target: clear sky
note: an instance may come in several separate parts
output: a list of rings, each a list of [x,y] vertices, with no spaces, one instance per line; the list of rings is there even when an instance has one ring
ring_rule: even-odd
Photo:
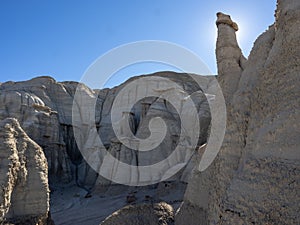
[[[36,76],[47,75],[54,77],[57,81],[72,80],[79,81],[90,64],[100,56],[117,46],[131,42],[145,40],[159,40],[172,42],[182,46],[194,52],[205,62],[212,73],[216,74],[215,46],[216,38],[215,14],[219,11],[230,14],[233,20],[237,22],[240,28],[237,34],[239,43],[246,57],[249,53],[257,36],[267,29],[274,21],[275,0],[212,0],[208,1],[198,0],[91,0],[84,1],[72,0],[28,0],[24,1],[10,0],[0,0],[0,82],[26,80]],[[171,69],[161,65],[141,65],[124,71],[123,75],[114,77],[107,86],[113,86],[125,80],[129,76]]]

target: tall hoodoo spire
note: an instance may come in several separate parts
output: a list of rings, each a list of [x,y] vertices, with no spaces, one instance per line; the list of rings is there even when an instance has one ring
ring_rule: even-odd
[[[218,11],[216,24],[218,28],[218,36],[217,40],[216,53],[218,70],[219,80],[226,100],[229,100],[233,94],[237,89],[241,74],[243,70],[246,59],[243,55],[239,46],[237,42],[236,35],[236,31],[238,31],[238,25],[232,21],[230,16],[222,13]]]

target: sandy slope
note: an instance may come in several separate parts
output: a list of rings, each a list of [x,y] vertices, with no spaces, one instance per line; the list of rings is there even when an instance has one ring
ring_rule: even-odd
[[[67,187],[60,187],[53,191],[51,195],[51,215],[56,225],[69,225],[67,224],[79,225],[83,224],[88,225],[92,225],[99,224],[103,220],[110,214],[119,208],[123,207],[126,203],[125,201],[126,197],[126,193],[114,196],[102,196],[98,194],[94,194],[89,198],[85,198],[86,193],[87,192],[75,186],[71,186]]]

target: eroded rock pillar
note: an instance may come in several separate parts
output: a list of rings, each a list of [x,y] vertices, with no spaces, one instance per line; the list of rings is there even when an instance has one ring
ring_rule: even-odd
[[[217,15],[217,19],[216,24],[218,28],[218,35],[217,39],[216,52],[218,71],[218,78],[223,91],[224,96],[228,104],[233,94],[237,89],[241,74],[244,68],[246,62],[246,58],[243,55],[239,46],[237,42],[236,35],[236,31],[238,31],[238,25],[231,20],[230,16],[219,12]]]

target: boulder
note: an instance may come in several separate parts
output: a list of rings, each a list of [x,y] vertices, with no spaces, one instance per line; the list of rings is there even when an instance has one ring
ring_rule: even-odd
[[[134,225],[170,225],[174,224],[174,219],[173,210],[172,206],[171,206],[166,203],[162,202],[160,203],[152,204],[130,205],[123,208],[117,211],[104,220],[100,225],[129,225],[127,224]]]

